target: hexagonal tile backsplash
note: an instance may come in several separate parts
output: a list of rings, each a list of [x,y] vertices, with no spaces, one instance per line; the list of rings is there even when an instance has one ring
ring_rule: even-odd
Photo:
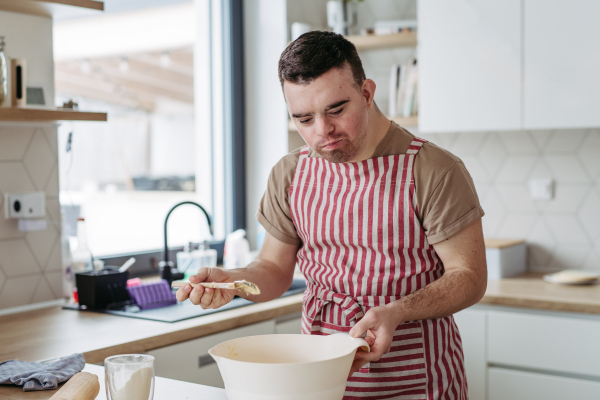
[[[4,219],[3,208],[0,214],[0,308],[20,306],[33,303],[58,299],[62,296],[61,279],[62,263],[60,253],[60,207],[58,199],[59,186],[56,174],[58,166],[58,151],[56,141],[57,130],[55,125],[6,124],[0,126],[0,205],[3,205],[4,193],[18,193],[36,191],[46,191],[46,219],[48,223],[48,229],[30,233],[18,231],[18,221]]]
[[[529,244],[528,264],[531,270],[545,270],[571,268],[600,269],[600,160],[600,128],[591,129],[437,134],[415,134],[447,148],[463,160],[475,182],[482,206],[486,214],[483,219],[484,234],[489,237],[525,238]],[[529,185],[532,178],[551,178],[555,180],[554,199],[547,201],[534,200],[530,197]]]

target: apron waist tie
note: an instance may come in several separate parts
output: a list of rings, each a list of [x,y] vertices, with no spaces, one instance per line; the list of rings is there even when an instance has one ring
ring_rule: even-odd
[[[323,308],[329,304],[334,303],[341,309],[342,319],[342,325],[346,327],[353,327],[359,320],[363,318],[367,310],[373,307],[387,304],[400,298],[399,296],[360,296],[356,298],[321,287],[316,287],[308,283],[308,287],[305,293],[305,300],[315,299],[316,303],[313,305],[311,315],[308,316],[310,323],[309,330],[313,330],[314,323],[317,318],[322,312]],[[370,363],[367,364],[361,368],[360,372],[365,373],[369,373],[370,369]],[[321,314],[320,322],[324,322]]]

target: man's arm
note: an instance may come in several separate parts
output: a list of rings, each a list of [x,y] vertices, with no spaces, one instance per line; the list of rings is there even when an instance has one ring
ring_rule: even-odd
[[[381,356],[389,351],[395,329],[400,324],[406,321],[440,318],[455,313],[476,303],[484,296],[487,284],[487,271],[484,242],[481,223],[479,219],[461,231],[444,241],[433,245],[437,254],[444,264],[445,272],[441,278],[419,290],[387,305],[371,308],[349,333],[355,337],[360,337],[367,331],[367,340],[371,346],[371,353],[358,352],[350,374],[355,372],[363,365],[370,361],[378,361]]]
[[[204,288],[201,284],[192,289],[191,285],[186,285],[177,291],[177,300],[183,301],[189,298],[192,303],[198,305],[205,309],[218,308],[226,304],[236,295],[240,296],[255,302],[265,302],[277,298],[289,288],[292,282],[296,261],[296,254],[300,245],[293,245],[282,242],[275,238],[267,232],[257,259],[244,268],[229,270],[218,268],[201,268],[196,275],[190,277],[190,283],[209,282],[230,282],[238,280],[246,280],[257,284],[261,290],[261,295],[250,295],[236,290]]]

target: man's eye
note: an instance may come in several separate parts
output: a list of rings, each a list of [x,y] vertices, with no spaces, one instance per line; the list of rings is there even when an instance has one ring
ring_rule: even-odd
[[[331,113],[331,114],[336,115],[340,114],[343,110],[343,108],[340,109],[336,111],[332,112]]]
[[[300,123],[305,124],[311,121],[311,119],[307,119],[303,120],[300,120]]]

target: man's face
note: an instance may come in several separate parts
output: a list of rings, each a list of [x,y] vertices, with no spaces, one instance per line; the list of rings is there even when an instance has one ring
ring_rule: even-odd
[[[300,134],[308,145],[325,159],[331,162],[351,162],[359,152],[365,141],[367,134],[367,112],[372,103],[367,101],[360,88],[356,87],[350,67],[346,65],[343,69],[332,69],[308,84],[295,84],[285,81],[283,89],[289,112]]]

